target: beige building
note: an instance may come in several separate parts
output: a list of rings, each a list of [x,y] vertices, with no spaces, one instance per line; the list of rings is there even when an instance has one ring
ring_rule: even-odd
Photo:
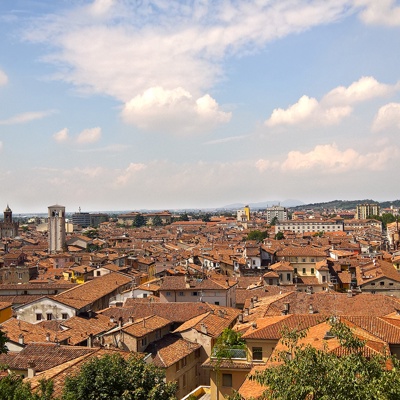
[[[357,205],[356,210],[355,219],[366,219],[371,216],[379,216],[380,214],[380,208],[378,204],[372,204],[364,203],[366,204],[361,204]]]
[[[65,207],[58,205],[48,206],[48,233],[49,253],[55,253],[62,252],[65,248],[66,233],[65,224]]]

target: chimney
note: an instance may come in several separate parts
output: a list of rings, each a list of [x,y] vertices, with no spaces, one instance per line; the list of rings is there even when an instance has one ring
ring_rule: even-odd
[[[219,309],[218,312],[218,316],[222,318],[224,318],[224,315],[223,310]]]
[[[29,360],[28,363],[28,368],[27,370],[28,374],[28,378],[32,378],[34,377],[36,372],[35,367],[36,366],[34,361],[33,360]]]
[[[244,311],[244,315],[247,316],[249,315],[249,308],[245,308]]]
[[[238,315],[238,321],[239,323],[243,323],[243,314],[242,313]]]
[[[110,323],[114,324],[115,320],[113,316],[110,316]]]
[[[284,304],[284,310],[287,312],[289,312],[290,307],[290,303],[286,302]]]
[[[203,323],[201,323],[201,332],[205,334],[207,334],[207,328],[205,324]]]
[[[23,334],[20,334],[18,338],[18,340],[19,344],[24,345],[24,338]]]
[[[120,327],[121,328],[123,324],[123,318],[121,317],[119,317],[118,322],[118,327]]]
[[[50,334],[48,331],[46,334],[46,341],[49,342],[50,340]]]
[[[311,303],[309,306],[309,314],[314,314],[313,306]]]
[[[128,319],[129,323],[133,323],[134,319],[132,316],[128,316],[130,317]]]
[[[249,307],[250,309],[254,307],[254,302],[253,298],[250,299],[250,303]]]
[[[93,346],[93,335],[91,332],[88,337],[87,344],[89,348],[92,348]]]

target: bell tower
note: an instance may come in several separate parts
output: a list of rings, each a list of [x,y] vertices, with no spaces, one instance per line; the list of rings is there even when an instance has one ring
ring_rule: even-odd
[[[65,207],[58,205],[48,206],[48,236],[49,250],[49,254],[56,253],[64,251],[65,243],[66,239],[65,222]]]

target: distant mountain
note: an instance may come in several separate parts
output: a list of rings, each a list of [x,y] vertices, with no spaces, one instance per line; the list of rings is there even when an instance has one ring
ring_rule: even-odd
[[[310,209],[315,210],[323,210],[327,209],[332,210],[336,209],[339,210],[349,210],[356,209],[358,204],[363,204],[367,203],[372,204],[379,204],[380,208],[389,208],[391,205],[397,208],[400,207],[400,200],[389,201],[385,201],[381,202],[375,200],[369,199],[365,199],[363,200],[335,200],[328,202],[315,203],[299,205],[291,208],[298,210]]]

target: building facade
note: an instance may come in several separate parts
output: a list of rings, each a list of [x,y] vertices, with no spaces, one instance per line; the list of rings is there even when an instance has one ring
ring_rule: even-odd
[[[288,212],[286,208],[281,206],[276,205],[271,207],[266,208],[266,213],[267,223],[269,224],[275,219],[276,219],[280,222],[289,220],[288,219]]]
[[[380,208],[378,204],[369,204],[365,203],[367,204],[361,204],[357,205],[355,219],[366,219],[370,216],[379,216],[380,214]]]

